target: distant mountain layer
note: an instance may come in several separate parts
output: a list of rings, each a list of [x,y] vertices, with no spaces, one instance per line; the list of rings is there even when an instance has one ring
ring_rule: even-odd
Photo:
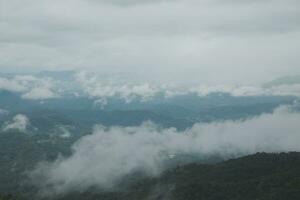
[[[116,98],[110,98],[108,103],[104,108],[100,108],[95,105],[93,99],[81,97],[75,98],[64,98],[52,99],[41,101],[33,101],[21,98],[17,94],[5,91],[0,91],[0,109],[8,110],[9,114],[4,115],[0,115],[0,125],[11,118],[15,115],[21,113],[26,115],[34,126],[45,133],[58,124],[62,124],[80,127],[89,128],[96,124],[102,124],[106,126],[117,125],[128,126],[139,125],[143,122],[149,120],[164,127],[175,127],[181,130],[191,127],[194,123],[201,122],[207,122],[227,120],[237,120],[260,115],[264,113],[270,113],[277,107],[281,105],[290,105],[298,98],[285,96],[262,96],[240,97],[234,97],[230,95],[224,95],[213,94],[202,97],[194,95],[175,96],[171,98],[157,98],[146,102],[135,101],[128,103]]]
[[[283,85],[287,85],[300,84],[300,75],[295,75],[297,76],[292,76],[282,77],[271,81],[264,84],[263,83],[263,87],[271,87]]]

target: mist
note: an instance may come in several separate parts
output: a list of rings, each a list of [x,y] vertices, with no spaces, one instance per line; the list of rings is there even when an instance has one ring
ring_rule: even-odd
[[[60,157],[53,162],[42,162],[30,173],[30,177],[33,182],[39,186],[41,195],[56,195],[65,193],[71,191],[84,191],[91,187],[95,187],[103,189],[113,189],[116,184],[127,175],[140,170],[149,176],[158,176],[162,171],[166,169],[165,162],[171,159],[176,159],[177,155],[195,154],[202,156],[208,156],[219,155],[226,159],[233,158],[258,152],[280,152],[299,151],[300,133],[300,113],[296,112],[290,107],[284,106],[277,109],[271,114],[266,114],[243,121],[228,121],[203,124],[198,123],[192,127],[181,132],[173,128],[162,128],[150,122],[145,122],[139,126],[131,127],[120,127],[118,126],[106,127],[99,125],[95,126],[92,134],[83,137],[76,142],[72,147],[72,155],[69,157]]]

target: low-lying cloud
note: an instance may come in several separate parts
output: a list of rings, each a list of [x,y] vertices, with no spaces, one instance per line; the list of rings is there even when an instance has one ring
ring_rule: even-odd
[[[176,159],[177,155],[196,154],[205,156],[216,155],[220,155],[226,158],[234,157],[263,151],[265,152],[300,151],[299,141],[300,143],[300,113],[294,112],[288,107],[280,107],[272,114],[266,114],[244,121],[229,121],[205,124],[196,124],[192,127],[184,131],[178,131],[174,128],[163,129],[150,122],[143,123],[142,125],[134,127],[120,127],[116,126],[112,127],[95,126],[93,133],[83,137],[73,145],[72,150],[73,152],[71,156],[66,158],[60,157],[54,162],[50,163],[46,162],[39,164],[31,174],[31,178],[39,185],[43,195],[52,194],[59,194],[73,190],[77,190],[84,191],[90,187],[95,186],[103,189],[113,187],[120,179],[129,174],[136,171],[142,171],[151,176],[158,175],[164,168],[164,162],[170,159]]]
[[[27,116],[22,114],[18,114],[16,115],[15,115],[11,121],[5,123],[3,129],[5,131],[9,130],[14,129],[21,131],[26,131],[27,128],[30,123],[30,122]]]
[[[134,99],[148,100],[155,96],[160,90],[157,86],[151,85],[147,83],[137,84],[120,84],[116,83],[112,84],[99,80],[99,77],[89,74],[83,71],[75,74],[75,81],[79,83],[84,93],[89,96],[95,98],[99,97],[104,98],[116,96],[128,102],[132,101]],[[103,100],[100,101],[102,102],[98,101],[102,106]]]
[[[91,98],[96,98],[95,104],[102,108],[104,108],[108,103],[107,98],[114,97],[122,99],[127,103],[137,99],[143,101],[147,101],[151,100],[161,93],[165,97],[171,97],[192,94],[196,94],[199,96],[206,96],[215,93],[225,93],[236,97],[247,96],[293,96],[300,97],[300,84],[285,84],[275,85],[268,87],[248,85],[232,85],[228,84],[216,85],[209,85],[203,84],[191,86],[184,86],[168,84],[161,84],[161,85],[146,83],[136,83],[134,84],[122,83],[122,80],[104,80],[96,75],[81,71],[83,72],[76,73],[74,77],[76,83],[80,86],[79,88],[83,94]]]
[[[32,89],[28,92],[22,95],[22,98],[35,100],[48,99],[55,98],[58,96],[55,93],[48,88],[46,87],[37,87]]]
[[[75,129],[75,127],[74,126],[62,125],[56,125],[55,129],[55,133],[58,134],[59,137],[63,138],[67,139],[65,138],[70,138],[72,135],[71,131]]]
[[[266,87],[254,86],[250,86],[228,85],[201,85],[197,87],[194,87],[188,90],[191,93],[195,93],[199,95],[200,96],[206,96],[212,93],[227,93],[231,95],[236,97],[241,96],[295,96],[299,97],[300,95],[300,84],[295,84],[287,85],[283,84],[283,85],[274,86],[266,88]]]
[[[16,75],[12,77],[0,77],[0,90],[5,90],[7,91],[20,93],[22,98],[26,99],[37,100],[41,100],[46,99],[55,98],[59,96],[56,92],[58,92],[57,85],[56,81],[50,78],[39,78],[35,76],[31,75]]]
[[[152,100],[156,97],[161,95],[168,98],[181,95],[196,94],[199,96],[206,96],[215,93],[226,93],[236,97],[245,96],[293,96],[300,97],[300,85],[298,82],[294,84],[287,84],[283,83],[278,85],[273,85],[266,87],[255,85],[233,85],[229,84],[213,85],[202,84],[198,85],[186,85],[186,86],[174,84],[158,84],[146,82],[132,81],[124,81],[126,80],[119,77],[105,78],[102,76],[91,74],[85,71],[73,72],[70,79],[64,80],[56,79],[52,77],[33,75],[17,75],[10,77],[0,77],[0,90],[5,90],[19,94],[23,99],[36,100],[44,100],[69,96],[70,97],[84,97],[94,99],[94,107],[104,108],[109,102],[109,98],[117,98],[122,100],[127,103],[137,100],[143,102]]]
[[[13,92],[21,92],[25,90],[25,87],[20,83],[14,80],[6,78],[0,78],[0,88],[1,90],[5,90]]]

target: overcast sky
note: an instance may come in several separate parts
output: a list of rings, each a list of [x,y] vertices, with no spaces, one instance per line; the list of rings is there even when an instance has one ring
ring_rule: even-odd
[[[260,83],[280,76],[300,74],[300,0],[294,0],[0,0],[0,66],[1,72],[32,72],[46,70],[74,69],[100,73],[118,73],[140,78],[147,81],[159,80],[164,82],[195,83]]]

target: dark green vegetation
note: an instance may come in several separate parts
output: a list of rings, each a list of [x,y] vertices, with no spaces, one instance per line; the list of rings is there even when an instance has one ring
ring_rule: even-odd
[[[14,195],[0,195],[0,200],[13,200],[16,198],[12,196]]]
[[[44,134],[32,136],[22,132],[12,131],[2,132],[0,138],[0,194],[13,193],[23,193],[23,185],[26,178],[26,171],[32,170],[38,162],[43,161],[51,161],[57,158],[58,154],[66,155],[70,155],[70,147],[73,142],[74,138],[64,139],[57,137]]]
[[[178,166],[163,173],[160,177],[154,178],[148,178],[141,175],[133,175],[128,177],[115,189],[111,191],[100,191],[102,189],[92,188],[88,191],[82,192],[73,191],[61,196],[51,197],[45,199],[65,200],[144,200],[160,200],[164,199],[169,200],[217,200],[221,199],[232,200],[251,200],[255,199],[264,200],[300,200],[300,153],[294,152],[289,153],[282,153],[276,154],[258,153],[254,155],[248,156],[219,163],[206,165],[197,163],[186,165]],[[0,196],[0,200],[14,200],[13,196],[5,195],[7,196]],[[25,198],[19,193],[17,199],[32,199],[34,194],[29,198]],[[44,199],[40,197],[37,199]]]
[[[291,153],[269,154],[265,153],[257,153],[257,154],[210,165],[194,164],[185,165],[174,168],[167,171],[157,178],[136,178],[136,176],[128,177],[125,182],[121,184],[118,190],[107,192],[100,192],[94,188],[87,192],[80,193],[76,192],[72,192],[63,196],[55,198],[61,200],[88,200],[92,199],[111,200],[141,200],[145,199],[152,200],[160,200],[164,199],[175,200],[218,200],[222,199],[229,200],[252,200],[256,199],[263,200],[300,200],[300,153],[293,152]]]

